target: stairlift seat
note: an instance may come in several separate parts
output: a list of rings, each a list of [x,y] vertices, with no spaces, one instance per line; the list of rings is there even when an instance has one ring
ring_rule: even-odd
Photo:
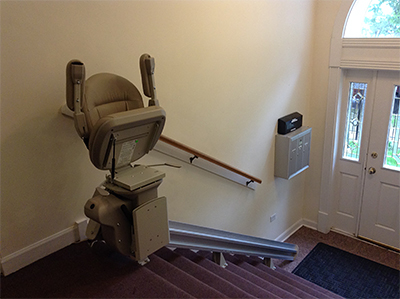
[[[155,99],[154,76],[154,59],[145,53],[140,60],[145,95],[151,96],[148,107],[144,107],[141,95],[137,88],[128,80],[115,74],[105,73],[95,74],[85,81],[85,68],[83,63],[78,60],[71,60],[67,65],[66,73],[67,79],[67,106],[74,111],[75,128],[89,150],[90,160],[97,169],[110,171],[101,187],[97,188],[92,198],[87,201],[84,209],[85,213],[90,219],[86,233],[89,239],[103,238],[111,246],[122,254],[129,255],[140,262],[145,261],[150,254],[169,243],[169,236],[166,198],[157,196],[157,189],[165,175],[162,171],[145,166],[132,166],[132,162],[136,161],[148,153],[156,144],[163,130],[166,119],[165,111],[157,105],[159,100]]]
[[[85,97],[82,109],[86,116],[89,132],[94,127],[98,120],[108,115],[119,112],[127,111],[144,107],[141,95],[136,87],[131,82],[124,78],[114,74],[106,73],[92,75],[85,83]]]

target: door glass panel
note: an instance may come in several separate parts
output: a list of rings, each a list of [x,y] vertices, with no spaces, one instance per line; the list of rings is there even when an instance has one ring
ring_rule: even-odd
[[[365,101],[367,89],[367,83],[351,82],[350,85],[348,101],[347,106],[347,110],[346,125],[344,142],[342,158],[343,158],[355,161],[359,160],[360,149],[362,133],[362,128],[364,113]]]
[[[389,124],[386,142],[386,146],[384,163],[384,167],[400,171],[400,141],[399,143],[400,127],[399,105],[400,97],[400,86],[395,86],[393,94],[393,99]]]

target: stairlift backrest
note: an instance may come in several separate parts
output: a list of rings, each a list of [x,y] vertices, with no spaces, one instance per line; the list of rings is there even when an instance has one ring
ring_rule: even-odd
[[[99,119],[106,116],[114,113],[126,111],[144,107],[141,95],[137,88],[132,83],[126,79],[117,75],[108,73],[102,73],[91,76],[86,82],[85,85],[84,102],[83,100],[82,110],[86,117],[89,132],[91,132]]]
[[[66,71],[66,100],[68,108],[74,111],[74,117],[75,127],[79,135],[85,142],[87,146],[92,131],[97,121],[101,118],[110,114],[121,112],[144,107],[141,95],[137,88],[128,80],[115,74],[103,73],[96,74],[85,80],[85,66],[80,60],[72,60],[67,64]]]
[[[131,82],[120,76],[109,73],[102,73],[96,74],[85,80],[85,65],[78,60],[71,60],[67,65],[67,106],[74,111],[75,126],[78,133],[84,141],[89,150],[89,154],[92,162],[97,168],[104,170],[114,170],[126,166],[142,157],[152,149],[160,136],[165,123],[165,113],[163,109],[157,106],[144,107],[140,92]],[[151,96],[155,101],[154,72],[154,59],[147,54],[143,54],[140,61],[143,83],[145,94]],[[115,164],[111,165],[114,157]]]

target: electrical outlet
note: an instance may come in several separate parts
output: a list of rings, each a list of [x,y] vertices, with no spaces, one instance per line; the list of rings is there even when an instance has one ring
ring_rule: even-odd
[[[270,222],[274,222],[272,221],[276,220],[276,213],[274,213],[274,214],[270,216]]]

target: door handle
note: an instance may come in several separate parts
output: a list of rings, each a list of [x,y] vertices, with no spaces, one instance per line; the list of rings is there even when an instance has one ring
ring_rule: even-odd
[[[369,174],[375,174],[376,173],[376,169],[374,167],[370,167],[368,170]]]

